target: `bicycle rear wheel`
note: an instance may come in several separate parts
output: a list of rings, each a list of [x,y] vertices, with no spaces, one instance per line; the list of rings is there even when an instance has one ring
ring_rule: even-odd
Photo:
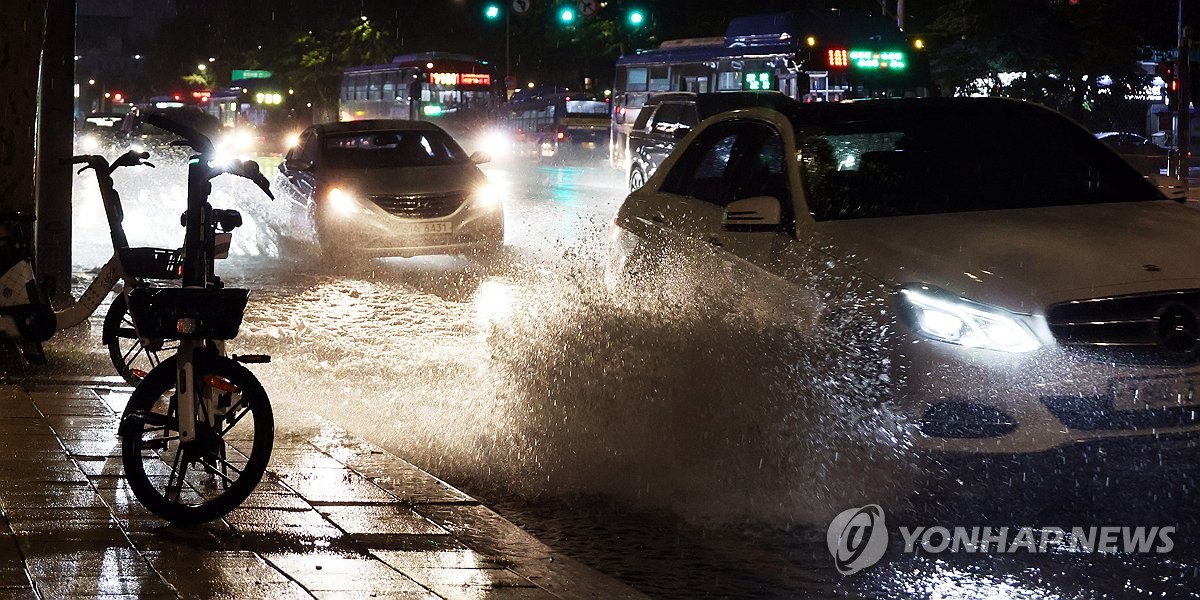
[[[196,387],[202,394],[219,393],[220,414],[211,426],[203,416],[198,418],[196,440],[181,444],[176,395],[176,358],[170,357],[152,370],[131,395],[121,425],[123,467],[129,486],[138,500],[152,512],[175,524],[196,524],[220,518],[234,509],[252,493],[266,470],[273,444],[274,423],[269,400],[261,385],[249,370],[227,357],[205,357],[202,369],[197,368]]]
[[[120,294],[114,299],[105,317],[102,333],[102,339],[109,351],[110,359],[116,370],[130,385],[137,386],[142,378],[134,372],[148,373],[162,361],[162,357],[173,355],[178,347],[178,340],[152,340],[139,338],[131,315],[129,314],[124,294]]]

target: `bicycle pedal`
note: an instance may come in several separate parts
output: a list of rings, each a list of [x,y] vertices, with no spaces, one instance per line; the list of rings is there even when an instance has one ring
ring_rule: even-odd
[[[259,363],[270,363],[272,358],[268,355],[260,354],[234,355],[232,357],[235,361],[246,364]]]

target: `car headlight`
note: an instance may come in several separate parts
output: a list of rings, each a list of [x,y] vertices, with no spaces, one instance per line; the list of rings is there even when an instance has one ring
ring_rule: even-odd
[[[481,208],[488,209],[497,208],[500,204],[500,200],[497,189],[493,186],[489,184],[485,184],[480,186],[473,192],[473,196],[475,205]]]
[[[330,190],[327,196],[328,206],[333,213],[344,215],[349,215],[354,214],[360,211],[359,201],[356,195],[351,192],[335,187]]]
[[[901,312],[909,326],[923,336],[940,341],[969,347],[1008,352],[1030,352],[1042,346],[1034,334],[1016,314],[1001,308],[971,301],[935,287],[917,284],[902,287],[898,294]]]
[[[96,136],[89,134],[85,134],[80,139],[80,146],[83,151],[88,152],[95,151],[99,146],[99,141]]]

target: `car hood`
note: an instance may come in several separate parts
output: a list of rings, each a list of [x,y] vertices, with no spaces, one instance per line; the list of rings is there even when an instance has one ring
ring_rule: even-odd
[[[971,299],[1030,314],[1040,314],[1048,304],[1102,295],[1200,287],[1200,241],[1200,211],[1169,201],[1144,202],[944,214],[824,222],[817,225],[819,234],[835,253],[869,275],[891,284],[928,283]]]
[[[369,169],[327,170],[321,173],[322,183],[329,186],[341,187],[363,195],[430,195],[475,189],[487,183],[487,177],[473,164]]]

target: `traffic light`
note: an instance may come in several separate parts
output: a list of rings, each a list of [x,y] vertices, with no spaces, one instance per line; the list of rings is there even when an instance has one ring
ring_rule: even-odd
[[[634,9],[629,11],[627,19],[629,24],[634,27],[639,27],[645,22],[645,14],[640,10]]]
[[[575,10],[569,7],[564,7],[559,10],[558,16],[560,21],[564,24],[570,24],[574,22],[576,17]]]
[[[1163,80],[1164,84],[1169,90],[1174,91],[1178,90],[1178,83],[1175,77],[1175,63],[1171,61],[1158,62],[1156,68],[1156,74]]]
[[[490,20],[494,20],[499,18],[500,14],[500,9],[499,5],[495,4],[488,4],[485,8],[484,13],[485,17]]]

